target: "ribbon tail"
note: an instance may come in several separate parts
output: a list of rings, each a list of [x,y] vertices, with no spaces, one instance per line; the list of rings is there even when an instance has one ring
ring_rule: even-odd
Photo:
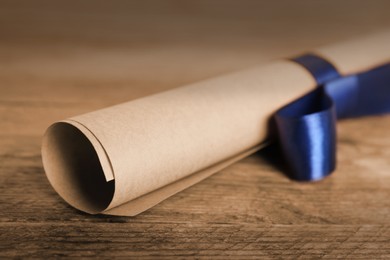
[[[376,68],[369,71],[353,75],[343,77],[330,81],[325,84],[325,89],[336,105],[337,115],[339,119],[384,114],[390,112],[390,63]]]
[[[287,105],[276,112],[274,116],[278,134],[278,140],[288,171],[290,178],[301,181],[310,181],[319,180],[330,174],[336,168],[336,113],[333,101],[322,86],[321,86],[295,101]]]

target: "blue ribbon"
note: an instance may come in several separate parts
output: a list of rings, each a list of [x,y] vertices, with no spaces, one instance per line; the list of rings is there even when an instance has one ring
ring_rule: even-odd
[[[291,60],[306,68],[312,74],[318,85],[314,90],[278,110],[274,116],[278,134],[278,140],[291,178],[300,181],[310,181],[319,180],[329,175],[336,168],[336,119],[341,118],[350,118],[390,112],[390,64],[386,64],[368,71],[348,76],[341,76],[333,65],[321,57],[311,54],[307,54]]]

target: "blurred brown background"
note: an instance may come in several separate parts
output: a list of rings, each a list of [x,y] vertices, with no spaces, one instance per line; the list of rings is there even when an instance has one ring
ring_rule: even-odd
[[[389,117],[375,117],[342,121],[339,125],[338,169],[331,177],[318,183],[306,184],[292,182],[266,162],[262,152],[240,162],[134,218],[85,215],[75,210],[62,201],[47,182],[41,163],[40,152],[41,136],[48,125],[54,121],[224,73],[244,68],[274,59],[298,54],[313,47],[384,29],[390,28],[390,1],[110,1],[11,1],[0,1],[0,257],[11,256],[37,257],[52,256],[148,257],[165,256],[197,257],[286,258],[369,258],[390,257],[390,152]]]

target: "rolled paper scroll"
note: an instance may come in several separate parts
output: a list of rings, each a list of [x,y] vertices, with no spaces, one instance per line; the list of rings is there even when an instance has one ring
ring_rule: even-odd
[[[43,139],[42,152],[43,163],[46,174],[51,184],[64,200],[77,209],[93,214],[101,213],[105,214],[131,216],[141,213],[172,195],[202,180],[235,162],[254,153],[269,143],[268,123],[271,117],[276,113],[279,129],[284,138],[291,138],[285,142],[285,150],[299,151],[294,140],[296,133],[284,133],[279,128],[295,120],[295,116],[284,110],[299,107],[302,101],[294,101],[301,97],[305,100],[313,100],[305,104],[316,102],[311,96],[321,91],[319,85],[327,83],[318,79],[316,74],[319,70],[311,71],[310,62],[305,62],[309,56],[323,64],[332,64],[338,79],[348,78],[349,76],[374,70],[390,61],[390,32],[377,34],[316,49],[305,59],[285,60],[276,60],[261,66],[193,84],[57,122],[48,128]],[[303,138],[309,142],[317,139]],[[309,111],[310,115],[319,111]],[[307,119],[307,115],[299,115]],[[325,169],[329,173],[333,169]],[[342,104],[339,99],[337,105]]]

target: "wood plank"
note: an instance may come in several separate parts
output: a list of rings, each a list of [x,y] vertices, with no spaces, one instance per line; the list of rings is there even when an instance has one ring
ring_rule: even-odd
[[[297,54],[311,47],[390,27],[389,1],[349,1],[275,1],[266,3],[254,1],[195,1],[146,1],[134,3],[118,1],[111,5],[102,2],[76,1],[57,2],[1,1],[0,10],[0,257],[80,257],[187,258],[266,258],[327,258],[372,259],[390,257],[390,133],[390,116],[380,116],[341,121],[338,126],[338,169],[332,176],[316,183],[298,183],[290,180],[278,170],[272,150],[268,149],[243,160],[136,217],[91,216],[69,207],[51,188],[44,174],[40,154],[41,135],[50,123],[64,118],[133,99],[260,63],[275,58]]]

